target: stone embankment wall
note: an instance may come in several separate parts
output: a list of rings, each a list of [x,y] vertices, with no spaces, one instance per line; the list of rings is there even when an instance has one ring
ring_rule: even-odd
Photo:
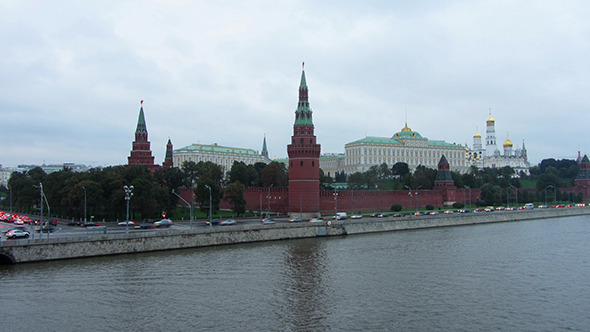
[[[6,241],[0,244],[0,257],[6,262],[16,263],[76,258],[156,251],[241,243],[345,235],[379,232],[480,224],[583,215],[590,215],[590,208],[580,208],[548,209],[541,210],[479,213],[397,218],[348,220],[328,223],[310,223],[306,222],[293,224],[283,223],[271,225],[256,224],[252,225],[222,226],[211,228],[195,228],[188,230],[174,230],[125,234],[107,234],[86,236],[28,240]]]

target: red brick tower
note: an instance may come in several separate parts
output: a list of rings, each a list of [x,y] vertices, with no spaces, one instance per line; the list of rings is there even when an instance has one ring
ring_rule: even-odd
[[[582,192],[584,201],[590,200],[590,161],[587,155],[584,155],[579,162],[579,171],[574,183],[576,188],[578,192]]]
[[[320,145],[316,143],[316,137],[314,134],[314,127],[312,119],[312,112],[309,105],[308,94],[308,89],[306,82],[304,68],[302,68],[301,80],[299,90],[299,100],[297,109],[295,113],[296,118],[294,123],[292,141],[287,148],[289,160],[289,215],[296,217],[300,217],[304,219],[309,219],[319,215],[320,209],[320,192],[319,167]]]
[[[135,135],[135,140],[132,144],[132,150],[128,159],[128,165],[142,165],[146,166],[151,169],[155,168],[154,167],[154,158],[150,149],[150,143],[148,140],[148,134],[144,116],[143,107],[143,100],[141,100],[141,106],[136,130]]]
[[[163,163],[163,167],[165,168],[169,168],[173,166],[173,146],[171,141],[170,138],[169,138],[166,149],[165,159]]]

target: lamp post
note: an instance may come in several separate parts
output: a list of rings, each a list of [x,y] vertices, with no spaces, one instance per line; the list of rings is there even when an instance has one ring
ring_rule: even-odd
[[[410,187],[406,185],[404,187],[408,189],[409,190],[408,194],[410,198],[410,216],[412,213],[412,191],[411,187]]]
[[[337,215],[338,217],[337,210],[337,206],[338,192],[334,191],[333,196],[334,196],[335,208],[335,212],[334,219],[337,220]]]
[[[212,226],[212,191],[210,186],[206,184],[205,183],[205,187],[209,189],[209,224],[211,228]]]
[[[270,184],[270,186],[268,188],[267,202],[268,206],[267,214],[267,218],[270,218],[270,201],[271,197],[270,193],[271,187],[275,184]]]
[[[126,227],[126,233],[129,233],[129,222],[130,224],[129,217],[129,210],[130,200],[133,195],[133,192],[134,186],[126,186],[126,184],[123,188],[125,193],[126,207],[126,223],[125,221]]]
[[[12,187],[7,184],[8,190],[9,188],[10,204],[10,211],[12,214]]]
[[[552,185],[548,185],[544,188],[545,196],[545,205],[547,205],[547,188],[552,188],[554,191],[555,194],[555,187]],[[555,198],[554,199],[555,201]]]
[[[178,194],[173,189],[172,192],[175,195],[180,199],[186,204],[190,207],[190,216],[189,227],[192,228],[193,220],[193,206],[192,201],[190,204]]]
[[[513,185],[512,185],[508,188],[513,188],[515,191],[515,203],[518,208],[518,188]]]
[[[471,206],[471,190],[470,186],[464,186],[464,188],[467,188],[469,192],[469,206]]]
[[[84,223],[88,222],[87,221],[87,197],[86,190],[85,186],[82,186],[82,187],[84,191]]]

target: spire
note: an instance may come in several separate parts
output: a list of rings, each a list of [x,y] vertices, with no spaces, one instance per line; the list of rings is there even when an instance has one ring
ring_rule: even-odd
[[[299,99],[298,106],[296,112],[296,116],[295,125],[313,125],[312,117],[312,113],[311,109],[309,105],[308,94],[308,88],[306,82],[304,67],[304,62],[302,65],[302,71],[300,84],[299,89]]]
[[[136,130],[136,134],[141,133],[147,133],[147,129],[144,115],[143,108],[143,101],[142,99],[140,103],[141,103],[139,116]]]
[[[266,136],[264,136],[263,142],[262,153],[261,153],[264,157],[268,158],[268,153],[266,140]]]

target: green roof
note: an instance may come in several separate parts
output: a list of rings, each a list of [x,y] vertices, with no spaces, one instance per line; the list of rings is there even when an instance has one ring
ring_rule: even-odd
[[[221,146],[216,144],[210,145],[197,144],[193,144],[179,149],[174,150],[175,153],[182,153],[194,151],[205,152],[223,153],[244,155],[259,156],[262,154],[254,150],[250,149],[230,147]]]

